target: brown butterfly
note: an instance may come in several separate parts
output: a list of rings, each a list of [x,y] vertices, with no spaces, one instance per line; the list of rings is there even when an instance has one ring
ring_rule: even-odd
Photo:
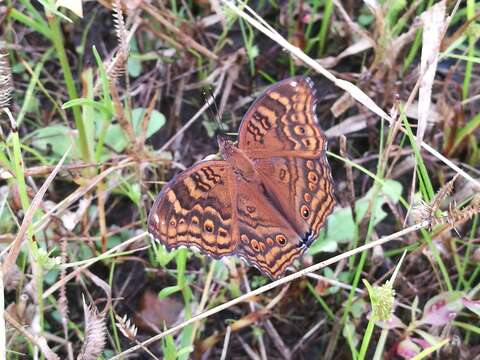
[[[317,123],[315,112],[316,97],[312,81],[308,78],[298,77],[282,81],[270,87],[255,101],[242,120],[239,131],[238,146],[220,136],[218,142],[223,160],[202,161],[176,176],[165,185],[155,201],[148,218],[148,230],[152,236],[166,246],[168,250],[181,246],[195,247],[214,258],[236,254],[272,278],[277,278],[283,274],[288,266],[311,245],[334,206],[333,183],[330,168],[326,158],[326,138]]]

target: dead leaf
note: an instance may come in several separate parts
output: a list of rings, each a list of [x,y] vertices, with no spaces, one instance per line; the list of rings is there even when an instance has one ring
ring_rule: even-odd
[[[345,112],[355,104],[355,101],[351,95],[347,92],[346,92],[338,99],[335,102],[332,106],[331,109],[332,114],[337,118]]]
[[[339,55],[335,56],[328,57],[316,60],[325,68],[331,68],[337,65],[339,61],[345,58],[362,52],[371,48],[372,46],[370,39],[366,38],[361,38],[360,40],[354,43],[341,52]]]
[[[333,138],[359,131],[367,127],[367,114],[359,114],[347,118],[340,123],[328,129],[324,134],[329,138]]]
[[[79,201],[79,205],[76,211],[74,212],[67,210],[62,214],[60,218],[64,227],[71,232],[82,218],[85,212],[89,207],[91,203],[91,198],[84,198]]]
[[[158,329],[162,329],[166,326],[169,327],[176,323],[183,308],[183,304],[178,300],[172,297],[168,297],[164,299],[159,299],[156,293],[150,290],[146,290],[140,299],[138,312],[133,316],[133,321],[139,329],[146,331],[158,331]]]
[[[315,291],[321,296],[322,296],[326,295],[328,290],[331,286],[330,284],[323,279],[319,279],[315,287]]]
[[[443,119],[444,119],[444,115],[442,114],[441,109],[438,104],[432,104],[430,108],[430,112],[427,125],[430,124],[430,125],[435,124],[440,124],[442,118]],[[418,120],[420,115],[419,112],[419,103],[415,101],[414,101],[405,109],[406,117]]]

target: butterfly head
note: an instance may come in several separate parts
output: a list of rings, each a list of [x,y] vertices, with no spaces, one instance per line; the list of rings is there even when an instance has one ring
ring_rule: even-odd
[[[233,141],[232,141],[227,137],[223,135],[217,135],[217,141],[219,145],[220,152],[225,160],[227,160],[233,157],[235,157],[235,154],[238,153],[239,149],[235,146]]]

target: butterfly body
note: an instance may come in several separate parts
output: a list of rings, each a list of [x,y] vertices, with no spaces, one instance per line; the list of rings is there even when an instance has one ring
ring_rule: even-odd
[[[280,276],[296,257],[301,255],[316,238],[321,227],[334,206],[333,183],[325,152],[326,148],[326,139],[318,125],[315,114],[315,93],[311,80],[303,78],[292,78],[273,85],[251,106],[240,125],[238,146],[223,137],[217,138],[223,160],[202,161],[176,176],[166,184],[158,196],[149,214],[148,227],[150,233],[169,249],[181,246],[192,246],[215,258],[231,255],[240,256],[273,279]]]
[[[259,179],[257,171],[256,172],[255,162],[250,159],[245,153],[245,152],[235,146],[233,142],[227,139],[222,136],[218,136],[217,139],[219,146],[220,152],[224,160],[230,164],[234,173],[240,176],[249,181],[255,182],[258,178]]]

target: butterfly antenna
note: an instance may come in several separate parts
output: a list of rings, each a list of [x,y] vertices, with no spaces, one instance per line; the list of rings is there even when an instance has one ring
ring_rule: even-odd
[[[222,133],[225,133],[226,131],[222,124],[219,110],[216,101],[215,97],[211,88],[212,87],[208,87],[208,96],[207,97],[207,92],[205,89],[203,92],[205,98],[207,103],[209,106],[209,110],[210,114],[216,121],[218,125],[218,126]],[[213,105],[213,111],[211,108]]]
[[[207,108],[210,119],[212,117],[215,117],[215,115],[211,108],[211,101],[207,95],[207,93],[205,89],[202,90],[202,96],[203,94],[204,101],[208,106]]]

